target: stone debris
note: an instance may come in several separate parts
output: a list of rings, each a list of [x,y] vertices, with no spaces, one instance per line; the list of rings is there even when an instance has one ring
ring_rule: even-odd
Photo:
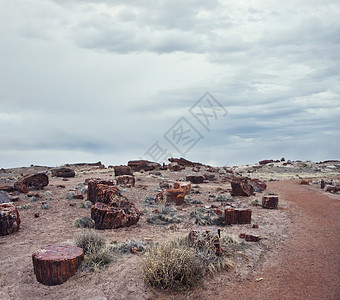
[[[128,186],[128,185],[134,187],[135,185],[135,176],[131,175],[121,175],[116,177],[117,185],[121,185]]]
[[[41,190],[46,186],[49,184],[49,180],[48,176],[44,173],[38,173],[36,174],[30,174],[22,177],[15,182],[14,187],[17,191],[24,193],[26,193],[31,190]]]
[[[156,169],[161,167],[162,166],[158,163],[145,160],[133,160],[135,161],[130,161],[128,162],[128,166],[131,167],[134,172],[147,171],[152,171]]]

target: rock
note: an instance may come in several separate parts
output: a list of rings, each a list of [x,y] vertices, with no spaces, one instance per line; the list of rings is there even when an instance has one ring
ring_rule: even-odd
[[[84,198],[83,194],[80,192],[78,191],[74,194],[73,199],[78,199],[83,200]]]
[[[170,189],[171,186],[168,182],[162,181],[159,183],[159,187],[162,189]]]
[[[216,175],[214,174],[204,174],[203,177],[204,175],[204,180],[211,181],[216,181],[217,179]]]
[[[133,171],[131,167],[129,166],[122,165],[118,166],[114,166],[113,169],[114,167],[115,176],[127,175],[131,175],[131,176],[133,175]]]
[[[40,215],[37,211],[35,214],[34,212],[34,217],[37,218],[41,217],[40,216]]]
[[[216,253],[217,257],[222,255],[222,251],[220,243],[220,232],[221,230],[217,227],[196,227],[191,230],[188,237],[189,244],[192,248],[192,246],[199,247],[205,247],[206,242],[210,245],[213,244],[216,249]]]
[[[326,184],[324,179],[321,179],[321,189],[324,189]]]
[[[336,193],[340,191],[340,186],[336,186],[326,185],[324,189],[325,192]]]
[[[180,165],[176,163],[170,163],[168,166],[168,168],[170,171],[177,172],[182,170],[186,168],[185,167]]]
[[[56,168],[51,170],[53,176],[57,177],[61,177],[66,178],[75,177],[75,171],[73,169],[65,167],[60,167],[62,168]]]
[[[43,173],[39,173],[35,174],[31,174],[21,177],[16,183],[15,181],[14,188],[18,191],[24,193],[26,193],[31,190],[41,190],[46,186],[49,184],[49,179],[47,175]]]
[[[249,178],[247,182],[253,187],[255,192],[263,192],[267,187],[266,183],[264,183],[264,182],[257,179],[251,179]]]
[[[166,199],[166,204],[174,203],[177,205],[182,205],[184,202],[184,200],[186,193],[184,189],[169,189],[165,191]]]
[[[187,182],[188,183],[184,183],[174,182],[173,187],[173,189],[182,189],[186,192],[184,193],[187,194],[190,192],[191,188],[191,183]]]
[[[127,175],[116,176],[117,185],[130,185],[134,187],[135,185],[135,176]]]
[[[263,196],[262,201],[262,207],[268,209],[277,209],[278,205],[278,203],[279,199],[277,195],[266,195],[268,196]]]
[[[120,191],[118,187],[114,185],[96,184],[95,183],[95,187],[92,189],[91,187],[92,193],[90,196],[88,193],[88,200],[92,202],[93,204],[97,202],[99,202],[109,204],[112,202],[116,202],[119,198],[120,199],[121,195]],[[90,182],[89,185],[90,187]]]
[[[188,175],[190,176],[186,176],[186,181],[189,181],[194,184],[199,184],[204,182],[204,177],[200,175]]]
[[[139,221],[140,217],[140,211],[136,208],[134,204],[127,201],[122,201],[117,206],[113,204],[108,205],[104,203],[98,202],[94,204],[91,208],[91,217],[95,223],[94,229],[110,229],[130,226],[135,224]]]
[[[20,224],[21,222],[18,210],[12,203],[2,203],[4,204],[0,204],[0,235],[2,236],[12,234],[16,232],[20,229]]]
[[[192,162],[183,158],[169,158],[168,160],[172,163],[176,163],[181,166],[188,167],[192,167],[201,166],[202,164],[200,163]]]
[[[260,165],[264,165],[269,163],[273,163],[275,161],[273,160],[263,160],[259,161],[259,163]]]
[[[13,186],[5,185],[4,186],[0,186],[0,191],[9,192],[14,192],[15,190]]]
[[[302,179],[300,183],[302,185],[309,185],[310,181],[311,180],[303,179]]]
[[[0,191],[0,204],[7,203],[11,202],[10,199],[6,193]]]
[[[97,202],[98,194],[98,184],[113,186],[115,185],[114,181],[109,179],[93,178],[88,178],[90,179],[86,179],[85,181],[88,185],[87,199],[93,203]]]
[[[32,257],[34,270],[34,273],[38,282],[50,286],[62,284],[75,274],[82,261],[84,260],[84,256],[83,249],[70,244],[57,244],[55,245],[47,246],[33,253]]]
[[[246,196],[248,197],[254,194],[254,190],[253,186],[248,183],[247,179],[243,178],[236,178],[238,179],[233,179],[231,183],[232,191],[231,195],[234,196]]]
[[[128,164],[132,169],[132,170],[136,172],[145,171],[152,171],[156,169],[156,168],[160,168],[162,166],[158,163],[145,160],[135,160],[133,161],[129,161]]]
[[[225,209],[225,223],[226,225],[239,224],[251,224],[251,210],[247,208],[235,208],[229,207]]]
[[[259,228],[258,224],[254,224],[253,223],[252,228],[257,229]]]
[[[256,242],[260,240],[260,239],[259,235],[257,235],[245,234],[245,240],[249,242]]]

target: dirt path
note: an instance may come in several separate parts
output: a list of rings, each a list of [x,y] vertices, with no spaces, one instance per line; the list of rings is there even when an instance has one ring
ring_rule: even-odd
[[[216,278],[218,285],[213,293],[213,283],[208,284],[206,291],[202,290],[197,298],[202,299],[289,299],[340,299],[340,200],[334,199],[314,190],[308,186],[303,186],[294,181],[274,182],[269,184],[269,189],[274,190],[279,193],[280,197],[289,202],[293,222],[289,234],[291,238],[285,242],[276,257],[267,261],[262,271],[258,273],[251,281],[246,281],[239,284],[228,282],[228,278]],[[256,283],[256,278],[264,279]]]

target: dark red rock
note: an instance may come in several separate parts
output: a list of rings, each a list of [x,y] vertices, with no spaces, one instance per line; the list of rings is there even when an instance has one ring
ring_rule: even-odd
[[[260,239],[259,235],[255,235],[247,234],[245,236],[245,240],[249,242],[256,242],[260,240]]]
[[[15,191],[14,186],[7,185],[3,185],[1,186],[0,187],[0,191],[11,192]]]
[[[135,176],[127,175],[116,176],[117,185],[130,185],[134,187],[135,185]]]
[[[136,172],[145,171],[152,171],[156,169],[156,168],[160,168],[162,166],[158,163],[145,160],[136,160],[134,161],[129,161],[128,164],[132,169],[132,170]]]
[[[259,229],[258,224],[253,224],[252,227],[253,228],[257,229],[258,227]]]
[[[310,181],[311,180],[303,179],[300,181],[301,186],[302,185],[309,185]]]
[[[98,184],[113,186],[115,185],[114,181],[109,179],[93,178],[89,178],[84,181],[88,184],[88,188],[87,199],[93,203],[97,202],[98,200]]]
[[[222,251],[220,243],[220,232],[221,230],[217,227],[196,227],[191,230],[188,237],[189,245],[192,246],[196,245],[194,246],[200,247],[201,244],[203,248],[204,247],[206,242],[211,243],[215,246],[216,250],[216,254],[217,256],[221,256],[222,255]]]
[[[168,160],[172,163],[176,163],[181,166],[188,167],[192,167],[201,166],[202,164],[200,163],[192,162],[183,158],[169,158]]]
[[[120,199],[121,195],[120,191],[118,187],[113,185],[97,184],[95,184],[93,195],[89,198],[89,195],[87,199],[93,203],[99,202],[108,204],[114,202],[115,202]]]
[[[245,237],[245,233],[240,233],[239,236],[239,238],[244,239]]]
[[[225,209],[225,223],[226,225],[239,224],[251,224],[251,210],[248,208],[233,208],[229,207]]]
[[[57,185],[57,188],[66,188],[66,186],[64,185]]]
[[[199,184],[204,182],[204,177],[200,175],[188,175],[190,176],[186,176],[186,181],[189,181],[194,184]]]
[[[250,177],[247,181],[254,189],[254,191],[259,192],[263,192],[267,187],[266,183],[257,179],[250,179]]]
[[[65,167],[60,167],[62,168],[56,168],[51,170],[53,176],[67,178],[75,177],[75,171],[73,169]]]
[[[260,165],[264,165],[269,163],[273,163],[275,161],[271,160],[263,160],[259,161],[259,163]]]
[[[91,217],[95,223],[95,229],[112,229],[122,227],[127,227],[135,224],[139,221],[140,217],[140,211],[136,208],[134,204],[127,201],[123,201],[117,206],[111,204],[110,206],[104,203],[98,202],[94,204],[91,208]]]
[[[169,183],[162,181],[159,183],[159,187],[162,189],[170,189],[171,185]]]
[[[268,209],[276,209],[278,207],[278,203],[279,199],[277,195],[266,195],[268,196],[263,196],[262,201],[262,207]]]
[[[46,186],[49,184],[49,179],[47,175],[43,173],[39,173],[35,174],[31,174],[21,177],[16,183],[15,181],[14,188],[18,191],[24,193],[26,193],[31,190],[41,190]]]
[[[41,217],[40,216],[40,215],[37,211],[35,214],[34,212],[34,217],[37,218]]]
[[[82,199],[80,200],[84,199],[84,197],[82,193],[78,191],[78,192],[75,193],[73,197],[73,199]]]
[[[232,191],[232,196],[246,196],[248,197],[254,194],[254,190],[253,186],[249,184],[247,179],[243,178],[234,178],[231,183]]]
[[[20,224],[21,222],[18,210],[17,209],[12,203],[2,203],[4,204],[0,204],[0,236],[12,234],[16,232],[20,229]]]
[[[340,186],[338,186],[326,185],[324,190],[325,192],[336,193],[340,191]]]
[[[204,174],[203,177],[204,175],[204,180],[211,181],[216,181],[217,179],[215,175],[216,174]]]
[[[182,205],[184,202],[184,200],[186,193],[184,189],[169,189],[165,191],[166,199],[166,204],[174,203],[177,205]]]
[[[168,168],[170,171],[177,172],[182,170],[186,168],[185,167],[180,165],[176,163],[170,163],[168,166]]]
[[[37,281],[45,285],[52,286],[61,284],[67,281],[71,277],[75,274],[81,263],[84,259],[83,249],[70,244],[58,244],[45,247],[33,253],[32,258],[34,270],[36,277]]]
[[[119,166],[115,166],[113,167],[115,172],[115,176],[130,175],[132,176],[133,175],[133,171],[131,167],[129,166],[121,165]]]

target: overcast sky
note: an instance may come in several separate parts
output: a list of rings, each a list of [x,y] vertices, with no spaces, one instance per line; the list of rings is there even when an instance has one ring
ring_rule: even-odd
[[[121,164],[133,159],[161,160],[169,154],[214,165],[228,165],[252,163],[266,158],[312,160],[340,159],[340,2],[336,0],[260,0],[256,1],[178,0],[106,0],[0,0],[0,167],[30,166],[30,164],[55,166],[65,163],[101,161],[106,164]]]

